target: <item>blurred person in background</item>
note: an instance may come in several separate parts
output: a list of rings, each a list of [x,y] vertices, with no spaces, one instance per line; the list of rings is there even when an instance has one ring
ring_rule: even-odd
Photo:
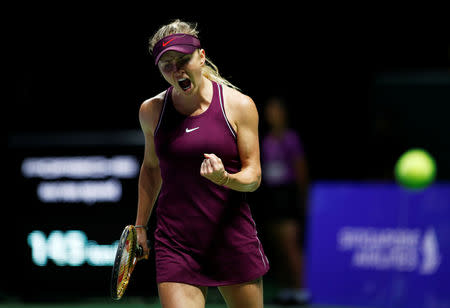
[[[304,304],[308,302],[309,296],[304,284],[304,261],[303,248],[305,232],[305,222],[308,188],[308,169],[302,145],[298,134],[288,126],[287,111],[284,101],[278,97],[273,97],[267,100],[265,107],[265,119],[267,126],[267,132],[262,140],[263,198],[264,202],[263,217],[268,243],[272,249],[272,266],[276,282],[280,286],[280,290],[275,299],[277,304]]]

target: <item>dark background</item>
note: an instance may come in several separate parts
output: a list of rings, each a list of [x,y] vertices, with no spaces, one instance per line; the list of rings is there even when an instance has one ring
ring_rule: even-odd
[[[390,8],[313,8],[269,3],[267,7],[243,7],[224,4],[190,2],[177,5],[154,5],[91,3],[72,2],[62,4],[20,3],[8,9],[7,48],[12,56],[6,58],[13,84],[13,99],[5,103],[7,113],[4,117],[9,137],[25,134],[48,134],[72,132],[139,130],[138,109],[144,100],[165,90],[168,86],[159,74],[148,51],[148,38],[162,25],[176,18],[198,23],[201,41],[206,53],[219,68],[221,74],[254,100],[260,112],[261,137],[266,130],[262,111],[266,99],[273,95],[282,95],[288,104],[291,124],[301,135],[307,156],[311,180],[334,179],[340,180],[393,179],[393,165],[401,153],[412,147],[424,147],[430,151],[438,163],[438,180],[450,180],[450,91],[449,32],[438,16],[424,11],[411,16],[405,12],[390,12]],[[44,269],[31,265],[28,248],[22,239],[33,229],[48,230],[82,228],[101,244],[110,243],[118,237],[124,222],[133,223],[136,201],[135,182],[126,183],[127,197],[114,210],[103,204],[88,209],[85,205],[67,205],[57,209],[38,203],[20,173],[20,165],[24,157],[58,155],[113,155],[130,153],[142,158],[143,147],[116,148],[52,147],[44,149],[8,146],[8,151],[12,207],[18,216],[9,222],[22,224],[22,234],[17,235],[18,256],[16,261],[26,279],[5,286],[6,292],[34,299],[40,295],[47,299],[59,292],[66,299],[79,293],[95,295],[108,293],[109,268],[82,267],[75,273],[72,268],[49,267]],[[129,294],[146,294],[150,288],[155,293],[153,281],[148,275],[154,269],[149,263],[137,265],[148,270],[136,270],[136,285],[130,287]],[[12,276],[13,267],[6,270]]]
[[[139,129],[137,113],[142,101],[166,89],[167,85],[153,64],[148,49],[148,39],[160,26],[176,18],[198,23],[201,41],[207,54],[219,68],[221,74],[252,97],[261,113],[261,134],[265,131],[261,112],[265,101],[270,95],[283,95],[289,104],[292,125],[301,134],[308,156],[312,178],[371,178],[380,176],[376,171],[386,163],[390,169],[395,156],[412,146],[421,146],[429,149],[430,145],[406,142],[405,133],[414,134],[407,130],[399,136],[398,149],[385,148],[374,123],[376,116],[384,118],[386,111],[379,111],[380,91],[384,91],[387,85],[379,86],[375,81],[385,72],[449,72],[449,30],[435,12],[398,13],[387,8],[360,8],[330,7],[326,10],[305,6],[271,5],[245,8],[231,5],[216,7],[211,4],[159,5],[114,5],[98,2],[94,4],[27,4],[13,8],[9,31],[12,35],[12,62],[15,94],[13,103],[8,104],[8,132],[33,131],[60,131]],[[417,104],[416,122],[423,122],[421,109],[432,109],[425,121],[436,125],[431,131],[425,123],[425,134],[437,136],[450,131],[448,123],[436,123],[436,115],[449,111],[449,82],[439,85],[438,107],[429,103],[436,88],[430,87],[421,92],[424,99],[413,102],[404,98],[403,109],[389,110],[391,121],[402,127],[402,113],[412,105]],[[392,128],[384,134],[398,135]],[[382,151],[392,153],[391,157],[383,157]]]

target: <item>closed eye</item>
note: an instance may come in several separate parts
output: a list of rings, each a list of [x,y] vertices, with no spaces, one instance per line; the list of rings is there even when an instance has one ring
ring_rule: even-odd
[[[173,68],[174,62],[177,68],[183,67],[185,65],[191,60],[192,56],[193,55],[189,54],[184,56],[168,60],[160,61],[160,66],[162,70],[167,72],[172,70],[174,67]]]
[[[186,55],[182,57],[177,61],[177,64],[180,66],[186,65],[184,64],[188,63],[191,59],[191,55]]]

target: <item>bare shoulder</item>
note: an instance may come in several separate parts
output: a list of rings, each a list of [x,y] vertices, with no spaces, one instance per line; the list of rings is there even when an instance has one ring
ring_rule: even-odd
[[[246,95],[235,89],[225,86],[223,86],[226,113],[228,117],[229,121],[236,123],[244,121],[250,117],[254,118],[254,117],[258,118],[258,112],[255,103],[252,98]]]
[[[144,101],[141,105],[139,111],[139,120],[144,133],[148,132],[153,135],[153,133],[157,125],[162,108],[166,91],[163,91],[157,95]]]
[[[254,104],[252,98],[246,95],[235,89],[225,86],[223,86],[223,88],[225,99],[232,107],[239,108],[247,108]]]

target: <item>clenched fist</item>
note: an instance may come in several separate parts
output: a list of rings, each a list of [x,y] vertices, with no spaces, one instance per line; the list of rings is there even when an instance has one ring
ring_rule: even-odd
[[[229,175],[225,169],[221,159],[214,154],[204,154],[205,159],[202,162],[200,170],[200,174],[214,183],[218,185],[226,185],[229,179]]]

